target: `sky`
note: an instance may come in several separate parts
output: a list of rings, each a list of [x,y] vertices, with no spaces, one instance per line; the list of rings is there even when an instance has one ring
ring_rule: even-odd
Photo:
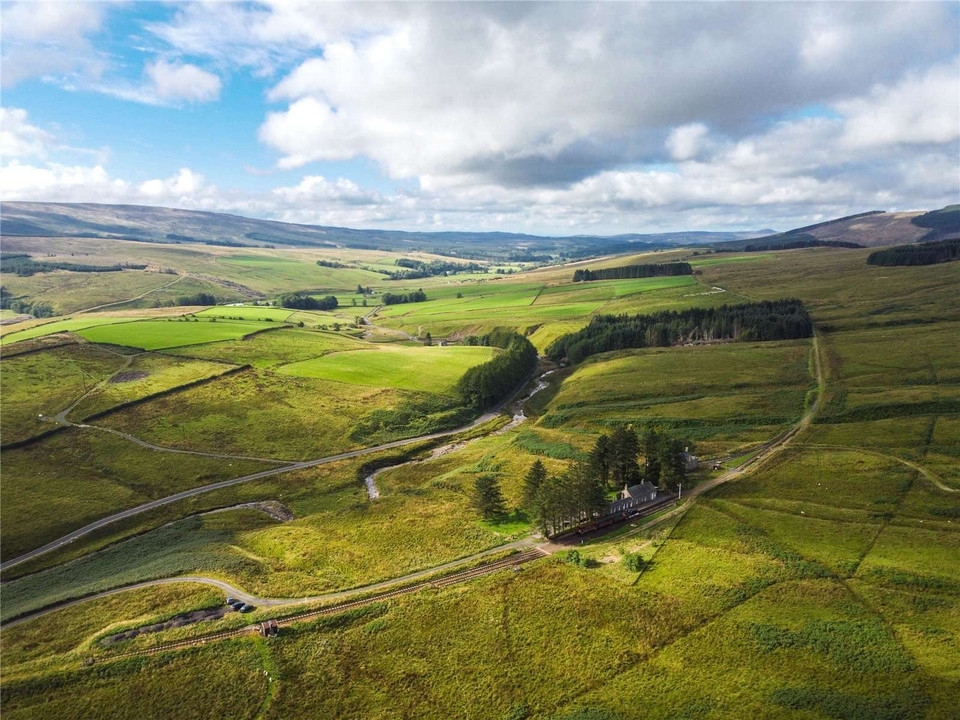
[[[330,3],[292,2],[0,2],[0,199],[161,205],[312,224],[416,230],[493,230],[554,235],[707,230],[785,229],[862,211],[931,209],[960,201],[960,3],[574,3]]]

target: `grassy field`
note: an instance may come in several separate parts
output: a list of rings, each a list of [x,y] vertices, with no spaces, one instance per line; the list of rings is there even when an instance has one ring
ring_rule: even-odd
[[[165,350],[167,354],[240,364],[249,364],[260,369],[312,359],[333,352],[347,351],[368,347],[358,341],[332,332],[319,332],[303,329],[285,328],[281,330],[254,335],[240,340],[219,342]]]
[[[129,317],[105,316],[92,314],[56,321],[39,321],[21,329],[19,324],[15,326],[7,326],[11,329],[2,335],[2,344],[6,345],[60,332],[74,332],[89,328],[116,323],[128,323],[133,320]]]
[[[774,343],[734,344],[677,348],[658,348],[597,355],[576,368],[542,410],[537,426],[574,432],[601,432],[621,424],[657,425],[692,442],[701,454],[722,455],[769,438],[801,416],[805,395],[812,382],[808,367],[810,348],[806,340]]]
[[[218,320],[208,319],[168,318],[98,326],[79,330],[78,334],[91,342],[108,344],[152,350],[199,344],[223,340],[234,340],[259,330],[263,330],[275,326],[266,322]]]
[[[99,385],[79,402],[71,414],[71,418],[83,418],[129,401],[136,400],[189,383],[221,374],[236,366],[189,358],[178,358],[152,353],[144,353],[130,357],[129,363],[113,376]]]
[[[374,409],[394,407],[410,396],[401,391],[384,387],[369,388],[317,379],[288,376],[252,369],[114,413],[102,419],[99,424],[130,433],[155,443],[173,447],[295,460],[319,457],[364,445],[348,438],[360,418]]]
[[[0,488],[0,532],[4,559],[12,558],[107,514],[188,488],[210,483],[263,469],[264,464],[235,460],[225,461],[209,458],[152,451],[111,435],[93,430],[68,429],[29,445],[4,452],[3,484]]]
[[[496,351],[488,347],[414,347],[395,345],[373,345],[368,349],[349,352],[338,352],[281,366],[278,370],[281,374],[309,378],[315,378],[360,385],[378,387],[384,386],[416,391],[449,394],[464,372],[475,365],[488,361]]]
[[[65,409],[88,389],[109,377],[123,365],[124,358],[97,346],[72,345],[3,359],[0,368],[0,429],[5,444],[28,438],[51,429],[53,426],[38,419],[39,414],[52,416]]]

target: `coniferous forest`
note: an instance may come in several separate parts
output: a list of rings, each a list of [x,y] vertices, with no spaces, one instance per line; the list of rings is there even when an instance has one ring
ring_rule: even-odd
[[[577,363],[591,355],[614,350],[648,347],[664,347],[690,343],[723,341],[759,341],[793,339],[810,337],[813,331],[812,320],[800,301],[795,298],[707,308],[694,308],[678,311],[665,311],[647,315],[602,315],[594,317],[588,326],[579,331],[559,338],[548,347],[546,353],[550,359],[559,360],[565,357],[570,363]]]
[[[683,262],[675,262],[673,263],[651,264],[636,264],[595,270],[585,269],[576,270],[573,277],[573,282],[581,282],[598,280],[621,279],[631,279],[666,276],[691,275],[693,271],[689,263]]]
[[[907,245],[894,246],[873,252],[867,258],[867,264],[882,266],[904,266],[927,265],[949,262],[960,258],[960,238]]]
[[[457,386],[457,392],[464,404],[480,409],[490,408],[506,397],[526,378],[533,373],[538,363],[538,354],[536,349],[527,338],[512,330],[497,329],[483,336],[468,338],[466,344],[498,347],[504,350],[485,363],[470,368],[461,378]]]

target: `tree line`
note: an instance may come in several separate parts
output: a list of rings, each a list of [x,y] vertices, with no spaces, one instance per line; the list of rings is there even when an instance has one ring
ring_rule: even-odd
[[[305,294],[299,293],[290,293],[279,296],[279,304],[285,308],[305,310],[334,310],[338,305],[338,301],[336,297],[332,295],[318,298]]]
[[[648,347],[664,347],[682,344],[723,340],[742,341],[759,341],[809,338],[813,332],[812,320],[799,299],[782,299],[721,306],[716,308],[691,308],[678,311],[664,311],[647,315],[602,315],[594,317],[588,326],[579,331],[560,337],[548,347],[546,353],[550,359],[559,360],[565,357],[570,363],[577,363],[591,355],[614,350]]]
[[[957,260],[960,256],[960,238],[891,247],[873,252],[867,257],[867,264],[881,266],[908,266],[937,264]]]
[[[382,304],[387,305],[422,302],[428,299],[423,289],[419,289],[408,293],[397,294],[393,293],[384,293],[381,297]]]
[[[395,261],[395,265],[406,269],[400,271],[386,272],[391,280],[404,280],[419,279],[434,276],[445,276],[459,273],[482,272],[486,270],[486,266],[476,263],[461,263],[446,261],[436,261],[426,262],[409,258],[399,258]]]
[[[103,265],[81,264],[62,261],[40,261],[32,259],[28,254],[10,253],[3,253],[0,257],[0,272],[16,274],[21,277],[28,277],[35,274],[51,272],[58,270],[65,270],[75,272],[115,272],[130,269],[142,270],[146,268],[147,264],[129,265]]]
[[[504,350],[488,361],[468,369],[458,382],[456,389],[458,395],[464,404],[482,410],[492,407],[505,398],[526,378],[534,372],[538,363],[538,354],[536,349],[527,338],[512,330],[496,329],[480,337],[472,336],[466,340],[465,344],[498,347]]]
[[[203,292],[199,292],[193,295],[186,295],[177,297],[176,302],[177,306],[189,306],[212,305],[216,305],[218,299],[212,294]]]
[[[610,435],[601,435],[596,441],[588,459],[575,462],[563,473],[550,475],[541,460],[535,460],[523,480],[521,507],[546,535],[552,535],[606,514],[609,504],[607,497],[608,490],[632,486],[645,480],[665,491],[675,491],[684,480],[683,442],[648,427],[639,437],[633,427],[619,427]],[[478,476],[471,491],[471,505],[483,517],[490,519],[506,514],[506,504],[495,476],[485,474]],[[641,454],[644,458],[643,466],[638,462]]]
[[[573,277],[573,283],[598,280],[621,279],[630,279],[665,276],[692,275],[693,271],[689,263],[683,262],[674,262],[672,263],[648,264],[636,264],[595,270],[581,269],[576,270]]]
[[[9,309],[17,313],[33,316],[37,318],[43,318],[55,316],[55,310],[52,304],[46,301],[32,302],[14,296],[4,287],[0,285],[0,308],[5,309]]]
[[[749,243],[743,248],[743,252],[757,252],[775,250],[784,250],[817,247],[832,247],[852,249],[865,247],[859,243],[844,241],[828,241],[820,240],[811,235],[802,234],[794,235],[774,236],[774,239],[760,238],[758,242]]]

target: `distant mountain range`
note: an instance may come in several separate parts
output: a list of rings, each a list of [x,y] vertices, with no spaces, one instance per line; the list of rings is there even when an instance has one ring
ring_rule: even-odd
[[[956,205],[932,213],[870,211],[780,233],[768,228],[749,232],[678,232],[606,236],[582,235],[554,237],[502,232],[413,232],[306,225],[248,218],[228,214],[148,206],[26,202],[0,202],[0,234],[5,236],[90,237],[141,242],[243,246],[281,246],[340,247],[389,250],[399,252],[416,250],[472,258],[528,260],[547,255],[575,258],[686,245],[705,245],[721,250],[741,250],[753,245],[771,246],[813,240],[828,244],[856,244],[864,247],[915,242],[922,238],[960,232],[960,227],[953,229],[957,214]]]
[[[629,251],[639,245],[653,248],[743,240],[774,234],[775,230],[765,229],[749,232],[680,232],[607,236],[583,235],[552,237],[500,232],[413,232],[306,225],[247,218],[228,214],[146,206],[27,202],[2,202],[0,206],[0,234],[7,236],[93,237],[145,242],[254,246],[291,246],[342,247],[398,251],[409,250],[435,251],[467,257],[489,258],[496,257],[519,259],[536,255],[557,254],[574,257]]]

